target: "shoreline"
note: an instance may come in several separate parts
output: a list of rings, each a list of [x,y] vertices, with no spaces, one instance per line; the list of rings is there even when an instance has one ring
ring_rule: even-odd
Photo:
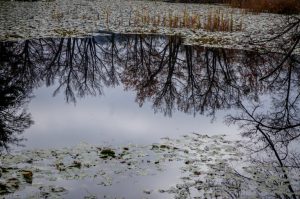
[[[164,2],[136,1],[109,1],[105,0],[89,1],[73,0],[71,4],[64,0],[57,0],[52,2],[4,2],[0,3],[0,21],[3,25],[0,29],[0,41],[14,41],[31,39],[35,38],[62,37],[81,37],[97,35],[99,31],[107,31],[124,34],[147,34],[170,35],[177,35],[183,37],[185,45],[200,45],[210,47],[219,47],[248,50],[267,49],[273,51],[278,47],[278,41],[270,42],[266,44],[258,45],[250,44],[251,38],[255,38],[257,41],[273,37],[276,33],[271,31],[285,25],[286,15],[264,13],[254,14],[241,9],[231,8],[224,5],[169,3]],[[165,26],[142,25],[133,23],[132,13],[137,12],[147,12],[150,18],[156,16],[160,13],[168,12],[171,11],[179,16],[185,11],[190,13],[194,13],[205,21],[209,13],[218,11],[230,15],[234,21],[234,26],[240,22],[242,27],[242,31],[217,31],[213,32],[207,31],[203,28],[199,29],[182,27],[172,28]],[[300,54],[300,49],[298,46],[294,54]],[[287,35],[284,39],[288,39]]]

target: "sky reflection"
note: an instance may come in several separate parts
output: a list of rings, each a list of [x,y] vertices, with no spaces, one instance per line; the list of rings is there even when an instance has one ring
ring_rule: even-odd
[[[103,96],[87,96],[83,98],[79,98],[76,103],[66,103],[62,94],[53,97],[52,92],[55,87],[46,87],[44,86],[34,91],[34,97],[30,103],[28,108],[35,122],[31,128],[27,129],[23,135],[28,140],[24,142],[27,148],[46,148],[72,146],[82,142],[87,142],[93,144],[107,143],[108,144],[123,144],[127,143],[148,144],[159,141],[161,137],[176,137],[193,132],[204,133],[211,135],[218,134],[226,134],[233,138],[238,136],[238,130],[236,126],[228,126],[223,121],[224,116],[229,113],[222,111],[217,112],[215,120],[204,115],[197,115],[195,116],[177,111],[172,114],[172,117],[166,116],[162,113],[154,113],[150,103],[146,102],[141,108],[135,101],[135,94],[131,91],[124,91],[121,85],[114,88],[105,89]]]

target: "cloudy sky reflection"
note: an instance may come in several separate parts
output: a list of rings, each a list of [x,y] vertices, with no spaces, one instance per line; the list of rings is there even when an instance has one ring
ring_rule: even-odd
[[[34,92],[35,97],[32,100],[28,108],[32,115],[35,124],[24,133],[26,148],[45,148],[71,146],[75,145],[81,142],[87,142],[91,144],[124,144],[128,143],[147,144],[154,142],[158,142],[161,137],[177,137],[188,133],[195,132],[210,134],[228,134],[234,136],[238,134],[238,129],[234,126],[228,126],[222,122],[226,113],[222,112],[217,112],[216,119],[212,124],[210,117],[199,115],[195,116],[176,111],[171,117],[165,116],[161,113],[154,113],[150,103],[145,103],[141,108],[135,101],[135,93],[131,91],[124,91],[121,85],[115,88],[105,88],[103,96],[89,96],[82,98],[77,98],[76,104],[72,103],[66,103],[63,93],[59,93],[56,97],[51,96],[55,87],[41,87]]]

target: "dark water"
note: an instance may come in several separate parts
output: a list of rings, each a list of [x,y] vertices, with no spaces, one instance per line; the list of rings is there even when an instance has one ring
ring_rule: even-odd
[[[184,45],[181,38],[176,36],[136,35],[123,35],[110,33],[88,38],[52,38],[0,43],[0,136],[0,145],[2,149],[19,149],[17,145],[24,145],[27,149],[73,146],[83,141],[92,144],[104,144],[116,146],[129,143],[146,144],[157,142],[163,137],[176,137],[194,132],[211,135],[224,134],[228,135],[230,140],[247,139],[252,146],[251,150],[262,154],[263,160],[251,159],[253,165],[273,165],[272,170],[265,170],[269,177],[275,175],[286,182],[283,189],[277,196],[296,199],[300,176],[290,179],[299,167],[299,128],[300,124],[299,109],[299,62],[299,56],[291,54],[282,54],[270,52],[260,52]],[[124,179],[117,186],[98,189],[97,195],[119,193],[129,198],[144,197],[136,192],[126,191],[132,183],[136,190],[151,186],[156,181],[165,182],[157,186],[166,186],[171,181],[177,181],[181,175],[177,170],[182,163],[169,164],[167,171],[159,178],[153,176],[143,179],[131,178],[128,185]],[[67,197],[71,198],[83,193],[85,189],[95,192],[96,188],[81,187],[82,181],[67,181],[61,180],[59,184],[76,190],[71,191]],[[228,193],[227,197],[237,198],[250,195],[243,195],[244,188],[238,188],[233,195]],[[251,186],[259,190],[252,197],[260,197],[259,193],[262,187],[259,183]],[[166,198],[167,196],[156,195],[152,193],[151,198]],[[234,177],[246,184],[251,177],[242,179]],[[273,191],[268,189],[263,195],[267,197]],[[84,181],[85,186],[94,186],[92,182]],[[261,177],[255,170],[253,176]],[[224,124],[224,119],[232,125]],[[241,139],[240,132],[245,137]],[[291,168],[290,172],[284,169]]]

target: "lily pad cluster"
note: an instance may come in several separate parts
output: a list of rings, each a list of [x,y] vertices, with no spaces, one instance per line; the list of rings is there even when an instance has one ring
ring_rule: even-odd
[[[32,150],[21,151],[10,154],[4,154],[0,157],[1,165],[0,194],[4,196],[8,195],[14,198],[35,197],[46,197],[53,198],[70,197],[74,192],[73,184],[79,182],[87,185],[87,191],[89,186],[97,187],[97,190],[117,189],[119,183],[123,180],[133,178],[137,180],[156,179],[160,181],[160,176],[164,173],[178,165],[176,172],[179,180],[168,182],[167,187],[154,186],[145,187],[138,192],[149,198],[155,198],[162,194],[162,198],[175,198],[242,198],[265,197],[276,194],[290,196],[287,185],[284,178],[276,173],[276,169],[272,165],[264,164],[257,165],[250,161],[244,149],[245,143],[226,139],[225,135],[208,136],[195,133],[176,139],[162,138],[161,142],[143,146],[130,144],[132,145],[115,147],[111,146],[95,146],[84,143],[69,148]],[[293,177],[292,182],[299,186],[300,175],[285,167],[287,173]],[[98,194],[88,190],[84,198],[98,198]],[[106,194],[106,198],[111,197]]]
[[[286,196],[292,198],[293,194],[289,189],[289,183],[293,183],[293,187],[300,187],[300,180],[299,169],[284,167],[285,174],[290,178],[285,178],[279,167],[267,162],[263,162],[253,161],[248,150],[248,144],[244,141],[234,141],[225,139],[225,135],[219,135],[211,136],[194,133],[195,134],[185,136],[181,139],[177,139],[163,138],[164,142],[160,146],[156,145],[151,149],[161,152],[163,151],[166,158],[171,156],[184,163],[181,169],[182,175],[181,182],[167,189],[160,189],[160,193],[166,193],[173,194],[174,198],[236,198],[265,198],[279,196]],[[300,188],[293,193],[300,197]]]
[[[102,187],[111,186],[118,181],[119,178],[125,178],[133,176],[144,176],[149,174],[153,175],[161,167],[153,162],[158,158],[147,146],[137,146],[133,145],[118,147],[112,147],[94,146],[83,143],[71,148],[55,149],[48,149],[20,151],[13,154],[3,154],[0,158],[1,177],[0,186],[0,194],[14,194],[15,197],[27,195],[28,190],[35,195],[47,195],[50,197],[54,195],[63,195],[69,193],[68,189],[60,185],[59,181],[71,182],[72,181],[93,180],[93,184]]]

